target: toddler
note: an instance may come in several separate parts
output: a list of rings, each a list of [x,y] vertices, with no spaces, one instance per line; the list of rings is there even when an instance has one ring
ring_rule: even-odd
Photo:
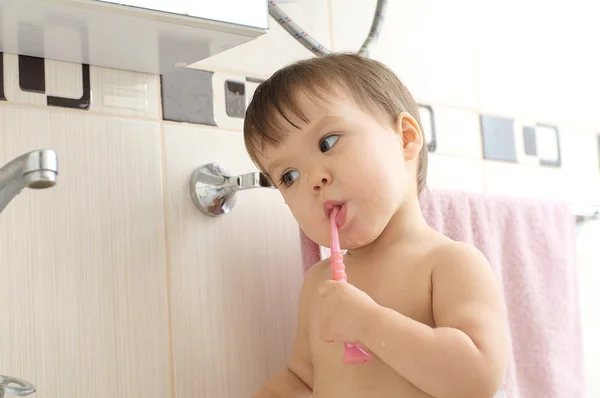
[[[336,53],[294,63],[278,71],[258,87],[247,110],[244,125],[244,137],[247,149],[254,162],[279,190],[303,231],[316,243],[330,248],[330,212],[336,207],[341,248],[347,250],[344,259],[349,283],[332,281],[328,260],[321,261],[308,271],[302,286],[295,340],[287,368],[272,377],[254,397],[259,398],[402,398],[425,397],[448,398],[492,398],[502,384],[507,360],[507,332],[499,286],[489,264],[480,252],[468,244],[453,241],[428,227],[421,212],[418,198],[425,186],[427,170],[427,149],[420,122],[418,106],[409,92],[392,71],[379,62],[355,54]],[[342,363],[344,342],[357,342],[374,358],[369,364],[351,365]]]

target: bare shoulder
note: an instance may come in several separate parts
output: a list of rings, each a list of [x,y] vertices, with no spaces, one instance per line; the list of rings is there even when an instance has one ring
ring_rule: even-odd
[[[328,278],[330,272],[329,268],[330,266],[329,259],[324,259],[312,266],[307,272],[304,279],[303,284],[303,288],[307,293],[315,291],[318,288],[319,284]]]
[[[309,319],[308,313],[310,309],[312,301],[318,288],[319,284],[327,278],[327,274],[329,267],[329,260],[325,259],[312,266],[306,273],[303,280],[300,299],[300,310],[301,314],[300,321],[304,323],[305,327]]]
[[[489,263],[483,254],[476,248],[466,243],[450,241],[437,247],[434,254],[432,272],[432,306],[436,327],[450,327],[458,329],[467,334],[478,348],[485,354],[489,356],[490,362],[499,367],[505,366],[508,340],[503,300],[499,283]]]
[[[441,268],[470,267],[485,267],[485,269],[491,271],[491,267],[485,257],[477,248],[470,244],[463,242],[455,241],[447,238],[440,242],[432,252],[434,263],[434,271]]]
[[[437,314],[436,321],[445,319],[444,314],[455,312],[449,306],[463,305],[467,301],[471,301],[475,304],[491,306],[495,311],[501,309],[502,300],[499,283],[489,263],[483,254],[475,247],[467,243],[448,240],[443,244],[439,245],[432,254],[432,280],[434,305],[440,310],[445,309]]]
[[[449,285],[458,288],[467,284],[477,283],[496,291],[499,287],[497,280],[489,263],[483,254],[475,247],[467,243],[454,241],[448,239],[436,247],[432,252],[431,258],[432,266],[432,283],[440,285]]]

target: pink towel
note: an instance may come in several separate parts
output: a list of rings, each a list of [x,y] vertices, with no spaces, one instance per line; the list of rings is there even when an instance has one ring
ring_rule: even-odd
[[[532,199],[502,197],[479,194],[433,190],[426,192],[420,200],[423,214],[430,226],[454,240],[472,243],[486,256],[501,284],[506,305],[511,343],[511,349],[505,383],[497,397],[520,398],[575,398],[584,397],[583,362],[575,257],[575,219],[568,204]],[[322,258],[320,248],[301,232],[305,271]]]
[[[319,246],[309,238],[305,234],[301,229],[300,232],[301,250],[302,256],[304,273],[306,273],[311,267],[322,259]]]

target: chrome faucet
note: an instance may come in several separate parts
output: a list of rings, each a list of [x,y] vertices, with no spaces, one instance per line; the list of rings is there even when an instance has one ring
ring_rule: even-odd
[[[24,154],[9,162],[0,169],[0,214],[11,200],[20,193],[23,188],[27,187],[31,189],[43,189],[51,187],[55,185],[58,172],[58,159],[57,155],[53,150],[45,149],[41,149]]]
[[[0,398],[4,398],[5,392],[11,395],[22,396],[26,396],[32,394],[36,392],[36,387],[30,383],[24,380],[17,378],[13,377],[9,377],[0,375]]]

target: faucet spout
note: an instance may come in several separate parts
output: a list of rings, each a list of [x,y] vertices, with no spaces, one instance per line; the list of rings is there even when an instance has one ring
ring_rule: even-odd
[[[21,155],[0,168],[0,214],[11,200],[20,193],[23,188],[38,189],[42,189],[49,188],[55,185],[58,172],[58,157],[55,151],[47,149],[40,149]]]

